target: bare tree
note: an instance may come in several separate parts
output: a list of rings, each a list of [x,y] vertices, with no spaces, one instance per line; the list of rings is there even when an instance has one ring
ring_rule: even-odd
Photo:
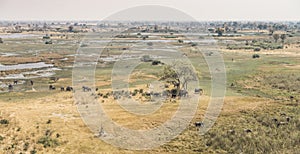
[[[190,65],[186,64],[183,62],[179,61],[175,61],[172,65],[166,65],[164,68],[163,74],[160,79],[172,84],[176,87],[178,93],[181,89],[187,90],[188,86],[188,84],[190,81],[194,81],[197,79],[197,75],[196,74],[193,70]]]
[[[273,37],[275,41],[276,44],[280,36],[278,35],[280,34],[273,34]]]

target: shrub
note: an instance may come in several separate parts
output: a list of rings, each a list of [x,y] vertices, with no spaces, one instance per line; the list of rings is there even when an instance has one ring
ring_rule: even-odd
[[[50,118],[46,123],[46,124],[50,124],[52,122]]]
[[[254,51],[260,51],[262,49],[258,48],[254,48]]]
[[[5,119],[1,119],[0,122],[0,124],[9,124],[9,121]]]
[[[81,44],[80,47],[87,47],[89,45],[85,44]]]
[[[253,58],[259,58],[261,57],[257,54],[253,54],[252,57]]]
[[[157,65],[161,63],[160,61],[156,60],[155,59],[152,63],[152,65]]]
[[[52,43],[51,39],[50,41],[46,41],[45,44],[52,44]]]
[[[37,142],[39,144],[43,144],[44,148],[50,147],[54,147],[59,145],[59,143],[57,139],[52,139],[52,138],[48,136],[44,136],[40,138]]]
[[[193,42],[194,43],[191,43],[192,48],[193,47],[198,45],[198,44]]]
[[[26,151],[27,151],[29,147],[29,143],[27,142],[26,141],[23,147],[23,150]]]
[[[30,154],[36,154],[38,152],[34,149],[30,151]]]

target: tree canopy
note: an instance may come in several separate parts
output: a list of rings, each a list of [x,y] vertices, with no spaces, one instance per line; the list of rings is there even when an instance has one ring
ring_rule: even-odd
[[[171,65],[166,65],[164,68],[163,73],[160,79],[161,80],[165,81],[174,85],[179,90],[183,89],[186,90],[188,86],[188,82],[190,81],[194,81],[197,79],[197,75],[196,74],[190,65],[186,64],[185,63],[180,61],[176,61]]]

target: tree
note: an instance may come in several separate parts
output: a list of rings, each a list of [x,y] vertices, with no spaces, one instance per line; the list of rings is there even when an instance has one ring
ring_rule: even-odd
[[[179,38],[178,43],[183,43],[184,41],[180,39]]]
[[[269,35],[273,35],[274,31],[273,28],[269,28]]]
[[[166,65],[164,68],[163,73],[160,79],[170,84],[173,84],[177,91],[177,95],[178,94],[180,90],[185,89],[183,90],[187,90],[188,86],[188,83],[191,81],[195,81],[197,78],[197,76],[191,67],[183,62],[179,61],[175,61],[172,65]]]
[[[273,37],[275,41],[276,44],[280,36],[278,35],[280,34],[273,34]]]
[[[282,41],[283,44],[284,42],[284,41],[286,38],[286,34],[281,34],[280,37]]]
[[[217,28],[216,33],[218,33],[218,36],[222,36],[224,32],[224,29],[220,28]]]
[[[70,32],[73,32],[74,27],[71,25],[68,27],[68,31]]]

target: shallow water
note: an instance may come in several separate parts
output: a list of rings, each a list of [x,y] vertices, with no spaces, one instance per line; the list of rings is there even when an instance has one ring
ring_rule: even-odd
[[[28,38],[35,37],[39,37],[42,35],[29,34],[15,33],[11,34],[0,34],[0,37],[3,38]]]
[[[55,75],[55,72],[53,71],[62,70],[58,68],[46,68],[48,69],[44,69],[35,71],[23,72],[19,74],[10,74],[3,77],[0,77],[0,79],[29,79],[43,77],[49,77]]]
[[[8,57],[9,56],[16,56],[20,54],[15,53],[0,53],[0,56]]]
[[[43,62],[40,62],[36,63],[29,63],[25,64],[9,65],[1,65],[0,63],[0,71],[16,70],[19,69],[25,69],[40,68],[53,67],[53,65],[51,64],[46,64]]]

